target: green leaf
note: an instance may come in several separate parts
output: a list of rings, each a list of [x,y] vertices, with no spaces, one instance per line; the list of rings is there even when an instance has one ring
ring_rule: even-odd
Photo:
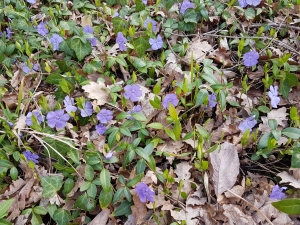
[[[145,152],[143,148],[139,147],[135,149],[136,154],[137,154],[143,158],[147,161],[151,160],[149,158],[149,154],[148,156],[147,152]]]
[[[125,187],[120,187],[115,193],[113,199],[113,203],[115,204],[122,199],[124,195],[124,191]]]
[[[70,158],[71,159],[76,163],[79,163],[79,154],[78,150],[74,149],[70,149],[70,150],[67,154]]]
[[[276,129],[278,125],[277,121],[274,119],[269,119],[268,122],[269,127],[273,130],[277,130]]]
[[[201,126],[198,124],[196,124],[196,128],[199,133],[203,138],[207,139],[209,136],[209,134],[206,129]]]
[[[31,222],[30,220],[31,224],[32,225],[39,225],[43,223],[41,216],[33,212],[32,215]]]
[[[10,176],[12,179],[13,180],[17,180],[18,176],[18,171],[16,167],[12,167],[10,170]]]
[[[295,215],[300,214],[300,199],[285,199],[280,201],[274,202],[273,201],[272,205],[279,210],[287,214],[291,215]]]
[[[209,83],[212,84],[214,84],[218,83],[218,82],[214,76],[213,75],[205,74],[201,74],[201,77]]]
[[[104,190],[101,191],[99,198],[100,205],[102,209],[107,208],[111,202],[113,197],[113,191],[110,187],[110,190],[107,192]]]
[[[68,152],[73,149],[73,148],[69,146],[69,145],[57,140],[47,137],[42,139],[49,144],[51,146],[58,152],[62,155],[64,156],[67,155]],[[57,159],[61,158],[52,148],[48,147],[48,149],[50,153],[50,157],[56,158]],[[44,148],[45,155],[48,156],[48,151],[45,149]]]
[[[141,1],[143,0],[135,0],[136,6],[136,10],[137,12],[141,11],[145,9],[145,4]]]
[[[81,209],[88,211],[92,211],[95,208],[96,204],[95,200],[91,197],[88,196],[87,193],[85,193],[81,195],[76,201],[76,206],[80,208]]]
[[[205,89],[200,89],[200,90],[197,95],[196,100],[196,106],[198,106],[202,104],[207,97],[208,99],[208,91]]]
[[[133,204],[133,202],[130,202],[125,200],[125,201],[122,202],[113,213],[113,216],[117,217],[116,216],[128,215],[132,213],[131,211],[131,207]]]
[[[43,177],[41,180],[42,185],[43,189],[42,196],[46,198],[50,198],[58,191],[59,191],[63,184],[63,178],[62,176],[54,175],[56,176],[51,176]]]
[[[36,206],[33,208],[33,212],[35,212],[37,214],[42,215],[46,215],[48,212],[44,207],[40,206]]]
[[[154,143],[152,142],[151,142],[145,146],[144,151],[145,152],[149,155],[151,155],[153,151],[154,147]]]
[[[119,17],[115,17],[110,21],[112,21],[115,34],[119,33],[117,32],[123,32],[121,31],[127,30],[128,24],[129,23],[125,22],[127,21]]]
[[[65,61],[59,60],[57,60],[56,63],[61,71],[64,72],[70,72],[71,70],[71,68],[67,65]]]
[[[0,219],[0,224],[3,225],[12,225],[12,223],[11,223],[5,219]]]
[[[199,13],[195,12],[195,10],[189,9],[188,11],[187,9],[184,15],[184,22],[187,23],[194,23],[196,24],[198,22],[199,18]]]
[[[245,12],[245,16],[247,20],[252,20],[255,16],[255,10],[252,8],[247,8]]]
[[[300,147],[296,147],[291,150],[293,150],[291,162],[291,167],[294,168],[300,168]]]
[[[268,107],[264,106],[259,106],[257,109],[262,112],[265,113],[269,113],[270,111],[270,109]]]
[[[164,129],[164,127],[161,123],[155,122],[154,123],[148,124],[147,127],[155,129]]]
[[[111,190],[110,175],[109,171],[107,169],[103,169],[100,174],[100,179],[101,185],[104,190],[104,191],[109,192]]]
[[[286,136],[295,140],[299,139],[300,137],[300,129],[298,128],[297,128],[290,127],[286,128],[282,130],[282,134]]]
[[[85,168],[85,176],[86,180],[91,181],[93,180],[94,176],[94,170],[91,166],[87,164]]]
[[[174,134],[173,130],[169,129],[170,128],[165,128],[165,131],[169,136],[170,137],[175,141],[177,141],[176,138],[175,134]]]
[[[272,133],[270,132],[268,132],[264,134],[259,141],[258,146],[257,145],[258,149],[262,149],[267,147],[268,145],[268,140],[272,137]]]
[[[120,130],[121,133],[126,136],[131,137],[132,137],[131,133],[129,129],[125,127],[121,127]]]
[[[285,79],[282,83],[282,85],[280,85],[280,92],[285,99],[289,98],[288,97],[289,92],[292,86],[293,85],[290,85],[288,80]]]
[[[7,213],[10,207],[13,203],[15,199],[10,199],[5,201],[1,203],[0,204],[0,218],[3,218]]]
[[[176,120],[173,127],[173,132],[175,136],[176,140],[180,140],[181,134],[182,129],[181,124],[179,120]]]
[[[135,185],[139,182],[140,182],[143,177],[144,177],[144,173],[141,173],[137,175],[133,178],[128,180],[126,187],[127,185],[127,187],[131,187]]]
[[[86,56],[92,52],[92,48],[90,43],[88,42],[84,43],[78,38],[73,38],[71,41],[71,48],[74,50],[77,57],[79,61],[83,60],[85,56]]]
[[[226,99],[224,91],[220,90],[218,94],[218,99],[220,102],[221,110],[223,111],[226,107]]]
[[[146,168],[146,163],[144,159],[140,159],[137,164],[136,167],[136,172],[137,174],[144,173],[144,172]]]
[[[67,225],[68,223],[71,219],[71,215],[69,211],[65,210],[58,208],[60,209],[57,209],[54,213],[53,218],[58,224],[59,225]]]
[[[69,178],[67,178],[64,183],[63,193],[66,195],[67,194],[73,189],[75,183],[73,179]]]
[[[96,199],[95,198],[97,194],[97,188],[95,184],[93,183],[91,183],[91,184],[87,191],[88,197],[89,195],[92,199]]]
[[[279,140],[281,136],[281,131],[279,130],[272,130],[272,132],[271,130],[272,134],[276,140],[276,141],[280,141]]]
[[[143,121],[147,121],[147,118],[141,113],[132,113],[132,117],[137,120],[143,122]]]
[[[173,120],[178,120],[178,114],[174,106],[173,106],[170,102],[168,107],[170,116]]]
[[[142,57],[145,53],[147,49],[151,47],[149,43],[149,37],[147,36],[142,36],[138,38],[137,38],[132,41],[132,45],[133,45],[139,57]]]
[[[63,76],[59,75],[61,74],[55,73],[51,73],[53,74],[48,75],[46,79],[46,82],[50,84],[56,84],[58,85],[61,80],[64,79]]]

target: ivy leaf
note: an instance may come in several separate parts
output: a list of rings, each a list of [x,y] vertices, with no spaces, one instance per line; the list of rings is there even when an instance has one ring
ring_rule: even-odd
[[[147,36],[142,36],[133,40],[132,44],[134,47],[139,57],[142,57],[145,53],[147,49],[151,47],[149,43],[149,37]]]
[[[60,209],[57,209],[54,213],[53,218],[58,224],[59,225],[67,225],[68,223],[71,219],[71,215],[69,211],[65,210],[58,208]]]
[[[46,198],[50,198],[59,190],[60,190],[63,184],[63,178],[62,176],[54,175],[56,176],[51,176],[43,177],[41,180],[42,185],[43,189],[42,196]]]
[[[126,21],[119,17],[114,17],[116,18],[112,18],[112,20],[114,31],[117,35],[118,32],[122,32],[123,30],[127,30],[128,24]]]
[[[89,211],[93,210],[95,208],[96,204],[95,200],[87,195],[87,193],[85,193],[79,197],[76,201],[76,206],[84,210]]]
[[[73,38],[71,41],[71,48],[75,51],[76,57],[77,57],[79,61],[83,60],[85,56],[86,56],[92,52],[92,48],[90,43],[88,42],[84,43],[78,38]]]

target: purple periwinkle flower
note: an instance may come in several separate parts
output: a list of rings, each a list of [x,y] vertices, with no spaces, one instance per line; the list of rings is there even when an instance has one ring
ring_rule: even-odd
[[[83,117],[87,117],[92,115],[93,111],[93,109],[92,105],[90,101],[86,101],[88,102],[85,102],[84,107],[83,109],[79,108],[81,112],[81,116]]]
[[[14,124],[11,122],[9,121],[7,122],[10,128],[12,128]]]
[[[40,110],[32,110],[34,111],[30,112],[27,114],[25,122],[26,122],[26,125],[31,126],[32,126],[33,122],[32,120],[32,116],[33,116],[37,119],[37,123],[40,124],[44,121],[44,117],[41,112]]]
[[[246,3],[249,5],[254,6],[258,6],[261,2],[261,0],[246,0]]]
[[[23,154],[25,157],[27,161],[31,161],[35,164],[39,163],[38,162],[39,156],[37,154],[30,152],[32,151],[26,150],[27,151],[23,152]]]
[[[147,4],[147,0],[142,0],[142,1],[146,6]]]
[[[274,86],[274,88],[271,84],[270,88],[270,92],[269,90],[268,95],[270,98],[272,107],[275,108],[277,108],[277,104],[280,102],[280,98],[278,96],[278,86]]]
[[[155,32],[157,28],[157,22],[149,18],[150,19],[148,19],[144,22],[144,26],[147,30],[148,28],[148,24],[151,23],[152,25],[152,31],[154,31]]]
[[[282,192],[288,188],[286,187],[279,187],[279,185],[275,185],[274,187],[273,185],[272,191],[270,195],[270,197],[272,201],[281,200],[286,196],[284,192]]]
[[[182,14],[184,14],[187,9],[190,8],[194,8],[195,6],[196,5],[188,0],[184,0],[182,4],[181,3],[180,12]]]
[[[149,42],[151,46],[152,50],[157,50],[161,48],[162,48],[163,44],[162,38],[161,35],[158,35],[156,39],[152,38],[149,39]]]
[[[99,113],[97,115],[98,120],[103,124],[105,124],[109,122],[109,121],[113,119],[113,111],[105,109],[101,109]]]
[[[53,128],[56,127],[58,129],[63,129],[66,125],[66,123],[70,118],[69,114],[66,113],[65,115],[64,110],[55,110],[57,111],[52,111],[48,112],[47,117],[47,122],[49,126],[49,127]]]
[[[46,37],[46,36],[49,32],[45,25],[47,24],[44,22],[40,22],[38,26],[37,27],[37,32],[44,37]]]
[[[146,202],[148,199],[150,202],[154,202],[154,200],[155,192],[146,185],[145,183],[141,182],[137,184],[135,190],[137,193],[139,197],[141,202]]]
[[[93,34],[94,30],[93,28],[87,25],[83,28],[83,32],[86,33],[88,33]]]
[[[217,104],[216,97],[215,93],[211,93],[213,94],[208,95],[208,99],[209,103],[208,101],[208,105],[210,108],[214,108]]]
[[[168,108],[170,103],[175,107],[177,106],[179,102],[178,98],[176,94],[167,94],[164,99],[162,103],[163,106],[166,110]]]
[[[119,14],[116,10],[112,16],[112,18],[118,17],[119,15]]]
[[[246,0],[238,0],[240,6],[243,8],[247,7],[248,4],[247,4]]]
[[[57,34],[53,34],[51,38],[50,37],[50,41],[53,46],[53,51],[59,50],[59,44],[64,40],[61,36]]]
[[[100,123],[97,125],[96,125],[95,129],[96,127],[96,132],[101,135],[103,135],[106,131],[107,128],[101,123]]]
[[[137,113],[141,111],[142,109],[143,108],[139,105],[137,105],[133,107],[132,110],[131,110],[127,112],[128,114],[128,115],[127,119],[132,120],[134,119],[132,116],[133,113]]]
[[[257,123],[256,119],[255,121],[255,116],[253,116],[255,115],[251,116],[241,122],[238,127],[242,132],[243,134],[247,129],[251,129],[249,130],[252,131],[252,129]]]
[[[258,63],[259,55],[256,51],[251,51],[246,53],[245,53],[243,57],[244,63],[245,66],[249,66],[250,67],[254,66]]]
[[[126,85],[124,88],[125,91],[124,96],[126,99],[130,99],[133,103],[134,102],[138,101],[139,97],[143,96],[142,95],[142,92],[139,85],[137,84],[133,84],[129,85]]]
[[[35,72],[39,71],[39,65],[38,64],[34,64],[32,69],[29,68],[26,62],[25,61],[22,67],[22,71],[25,73]]]
[[[78,107],[74,106],[74,98],[68,97],[70,96],[65,96],[65,98],[63,102],[65,107],[65,109],[68,113],[72,112],[76,112],[77,108]]]
[[[116,40],[116,42],[119,46],[119,49],[122,51],[126,51],[127,49],[125,44],[127,43],[127,40],[124,36],[122,32],[118,32]]]
[[[36,2],[36,0],[26,0],[27,2],[31,4],[35,4]]]
[[[11,38],[13,33],[11,29],[10,28],[6,28],[6,38],[9,39]]]
[[[114,153],[113,151],[109,151],[105,156],[106,161],[107,160],[110,160],[112,157]]]

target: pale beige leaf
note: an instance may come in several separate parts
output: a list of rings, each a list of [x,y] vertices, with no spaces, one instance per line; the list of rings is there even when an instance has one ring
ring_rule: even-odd
[[[103,209],[88,225],[106,225],[107,221],[109,218],[110,213],[110,209],[106,208],[107,209]]]
[[[225,204],[223,205],[224,211],[224,215],[228,217],[229,221],[228,220],[227,224],[232,225],[240,224],[249,225],[255,225],[255,223],[252,218],[253,217],[244,214],[236,205],[229,204]]]
[[[139,198],[137,194],[138,193],[133,193],[133,200],[134,204],[135,205],[131,206],[132,214],[134,216],[135,220],[135,224],[137,225],[142,224],[147,213],[147,209],[145,203],[142,203]]]
[[[107,90],[105,85],[104,82],[100,82],[96,83],[97,82],[90,82],[89,84],[82,86],[83,90],[86,92],[88,97],[92,99],[96,99],[97,100],[96,104],[99,105],[103,105],[108,102],[109,91]]]
[[[228,189],[232,188],[236,181],[237,176],[239,173],[239,166],[240,164],[236,148],[233,144],[226,142],[221,145],[220,151],[217,150],[209,154],[211,164],[213,167],[213,179],[215,192],[216,196],[217,196],[221,194]]]
[[[297,180],[291,175],[285,171],[282,172],[276,175],[280,177],[281,177],[282,181],[281,179],[280,183],[290,183],[288,184],[296,188],[300,188],[300,184],[299,180]]]
[[[188,46],[186,56],[185,54],[184,60],[188,62],[192,61],[191,60],[192,54],[193,56],[193,60],[194,60],[199,63],[200,63],[204,60],[207,53],[213,50],[213,47],[206,41],[202,41],[200,40],[202,39],[198,38],[194,40],[193,40],[191,44]]]
[[[88,26],[92,27],[93,23],[92,25],[92,17],[87,15],[84,15],[81,19],[81,26],[83,27]]]
[[[182,163],[177,164],[176,168],[174,172],[175,173],[177,174],[177,178],[175,178],[175,181],[179,182],[181,180],[189,180],[190,176],[191,178],[191,173],[188,171],[193,167],[189,164],[191,163],[186,162],[182,162]]]
[[[18,191],[21,187],[23,187],[26,183],[23,179],[19,178],[18,180],[14,181],[13,180],[11,186],[10,184],[8,191],[7,189],[3,195],[4,196],[9,196],[13,194]]]

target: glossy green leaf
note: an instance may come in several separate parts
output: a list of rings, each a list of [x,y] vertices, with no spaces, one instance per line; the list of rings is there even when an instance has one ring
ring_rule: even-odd
[[[123,198],[124,194],[124,187],[120,187],[115,193],[113,199],[113,203],[115,204],[121,200]]]
[[[291,168],[300,168],[300,147],[296,147],[291,150],[293,150],[291,162]]]
[[[149,158],[148,152],[147,154],[146,150],[145,152],[143,148],[139,147],[135,149],[136,154],[137,154],[143,158],[147,161],[151,160]]]
[[[91,197],[86,194],[88,193],[85,193],[81,195],[76,201],[76,206],[84,210],[89,211],[93,210],[94,209],[96,205],[96,201]]]
[[[85,176],[86,180],[91,181],[94,179],[94,170],[90,165],[86,164],[85,169]]]
[[[8,210],[13,203],[15,199],[10,199],[5,201],[1,203],[0,204],[0,218],[2,218],[6,215]]]
[[[143,177],[144,177],[144,173],[141,173],[137,175],[133,178],[129,179],[126,186],[129,187],[131,187],[135,185],[139,182],[140,182]]]
[[[282,134],[290,138],[295,139],[295,140],[300,138],[300,130],[299,128],[289,127],[287,128],[286,128],[282,130]]]
[[[113,24],[114,31],[117,35],[118,32],[121,32],[127,29],[128,25],[128,23],[126,22],[127,21],[119,17],[113,17],[115,18],[111,18],[113,19],[111,20]]]
[[[300,199],[285,199],[280,201],[274,202],[273,201],[272,205],[279,210],[287,214],[292,215],[296,215],[300,214]]]
[[[137,38],[132,41],[132,45],[133,45],[135,49],[138,54],[139,57],[142,57],[145,53],[147,49],[151,47],[149,43],[149,37],[147,36],[142,36]]]
[[[100,180],[102,188],[107,192],[111,189],[110,177],[110,173],[109,172],[107,169],[103,169],[100,174]]]
[[[101,192],[99,198],[100,205],[102,209],[107,208],[111,202],[113,197],[113,190],[111,189],[107,192],[103,190]]]

